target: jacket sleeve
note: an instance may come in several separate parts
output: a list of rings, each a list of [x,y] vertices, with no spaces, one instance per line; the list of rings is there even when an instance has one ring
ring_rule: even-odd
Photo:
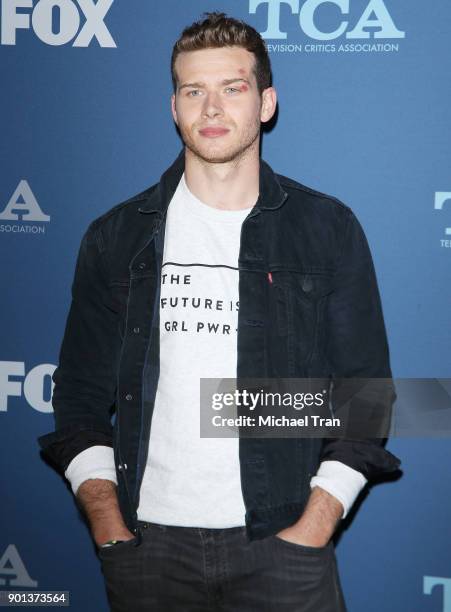
[[[113,446],[111,416],[114,408],[117,379],[116,371],[120,345],[117,314],[109,302],[109,290],[106,271],[107,265],[103,259],[104,253],[103,240],[94,221],[84,235],[80,245],[72,288],[72,299],[60,352],[59,363],[52,377],[55,384],[52,399],[55,423],[55,431],[37,438],[44,453],[59,470],[64,472],[73,458],[85,449],[96,445]]]
[[[350,426],[347,431],[349,435],[341,438],[325,438],[320,459],[339,461],[360,472],[369,480],[383,473],[396,470],[401,463],[399,459],[384,448],[391,422],[392,406],[396,398],[389,361],[389,352],[379,292],[373,263],[367,240],[360,224],[353,212],[347,208],[347,216],[334,283],[334,290],[329,297],[325,315],[326,332],[325,341],[326,356],[332,372],[331,408],[336,416],[348,414]]]

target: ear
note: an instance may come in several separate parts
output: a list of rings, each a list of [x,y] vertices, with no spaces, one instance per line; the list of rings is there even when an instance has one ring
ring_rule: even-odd
[[[262,91],[261,119],[261,122],[266,122],[270,120],[273,116],[275,112],[277,104],[277,95],[276,91],[274,87],[270,87]]]
[[[176,124],[178,125],[177,115],[176,106],[176,99],[175,94],[172,94],[171,97],[171,110],[173,118]]]

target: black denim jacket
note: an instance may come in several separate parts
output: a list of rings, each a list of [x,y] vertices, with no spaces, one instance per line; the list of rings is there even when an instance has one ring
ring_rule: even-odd
[[[55,431],[38,438],[45,455],[63,472],[78,453],[93,445],[108,445],[114,448],[120,508],[128,528],[140,537],[137,516],[140,489],[147,458],[152,415],[159,374],[159,297],[166,210],[184,170],[184,150],[162,176],[160,182],[102,215],[90,224],[81,242],[72,289],[72,300],[58,365],[53,376]],[[261,159],[259,198],[242,225],[239,259],[239,299],[237,352],[237,379],[255,377],[314,377],[332,380],[343,377],[390,378],[389,354],[378,288],[369,248],[363,230],[351,209],[339,201],[278,175]],[[302,513],[310,493],[309,482],[323,459],[338,460],[363,473],[368,479],[399,468],[400,460],[383,448],[386,439],[292,438],[239,438],[240,469],[247,531],[250,540],[266,537],[294,523]]]

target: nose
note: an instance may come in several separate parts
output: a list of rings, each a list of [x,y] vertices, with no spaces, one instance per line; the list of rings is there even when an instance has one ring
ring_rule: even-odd
[[[221,102],[220,97],[216,92],[208,92],[205,96],[202,112],[203,118],[214,118],[223,115],[223,111]]]

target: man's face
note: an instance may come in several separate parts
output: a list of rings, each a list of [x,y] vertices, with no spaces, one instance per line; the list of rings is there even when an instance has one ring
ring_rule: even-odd
[[[187,148],[199,158],[209,163],[224,163],[239,158],[253,145],[258,148],[261,121],[268,121],[275,111],[275,91],[271,88],[265,89],[262,96],[258,93],[256,78],[253,71],[254,55],[243,48],[234,46],[181,53],[176,59],[175,66],[177,77],[177,93],[171,97],[172,114]]]

